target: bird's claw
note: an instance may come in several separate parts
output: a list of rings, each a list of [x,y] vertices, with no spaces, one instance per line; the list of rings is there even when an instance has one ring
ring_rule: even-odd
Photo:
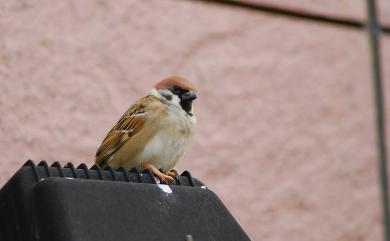
[[[157,169],[153,164],[147,162],[143,164],[143,168],[148,168],[154,175],[158,177],[161,183],[170,184],[176,184],[176,182],[175,178],[168,174],[169,172],[166,174],[163,173],[162,170]],[[175,174],[176,173],[177,175],[177,171],[175,171],[171,173]]]
[[[169,175],[161,173],[161,174],[158,175],[158,177],[160,180],[160,182],[170,185],[168,184],[176,184],[176,182],[175,178]]]
[[[174,178],[175,179],[177,179],[179,175],[177,171],[174,169],[172,169],[172,170],[165,173],[165,174]]]

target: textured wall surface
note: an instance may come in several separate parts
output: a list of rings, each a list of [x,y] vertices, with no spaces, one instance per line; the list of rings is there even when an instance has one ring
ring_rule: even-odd
[[[1,38],[0,45],[0,127],[1,137],[0,184],[4,183],[26,159],[93,163],[94,153],[107,132],[132,102],[146,94],[156,81],[172,74],[180,74],[191,80],[199,87],[200,97],[195,104],[199,122],[193,144],[178,167],[181,171],[188,169],[218,194],[253,240],[330,241],[359,240],[381,240],[381,223],[375,140],[375,128],[368,44],[366,34],[358,30],[298,20],[252,11],[190,1],[53,1],[42,0],[38,1],[2,1],[0,7],[3,11],[0,17]],[[386,37],[384,44],[384,60],[387,67],[390,63],[390,38]],[[360,7],[346,5],[351,14],[361,11]],[[388,68],[385,73],[388,81],[390,74]]]

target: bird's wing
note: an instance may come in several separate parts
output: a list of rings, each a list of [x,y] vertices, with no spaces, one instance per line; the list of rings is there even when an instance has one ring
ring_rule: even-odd
[[[103,141],[100,147],[97,151],[95,158],[95,163],[101,166],[105,166],[109,158],[113,154],[142,129],[144,125],[147,118],[147,114],[146,109],[148,104],[158,98],[154,96],[146,96],[135,103],[125,112],[118,122],[109,132]]]

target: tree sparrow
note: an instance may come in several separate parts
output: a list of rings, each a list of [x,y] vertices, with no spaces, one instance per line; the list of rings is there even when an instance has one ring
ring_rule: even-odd
[[[122,167],[128,168],[137,167],[141,169],[149,168],[162,182],[169,183],[175,182],[173,177],[178,173],[170,171],[182,157],[191,139],[196,119],[192,105],[192,101],[197,98],[195,87],[187,80],[178,76],[172,76],[157,83],[147,96],[142,98],[129,107],[114,127],[107,134],[96,154],[95,162],[102,167],[109,165],[115,168]]]

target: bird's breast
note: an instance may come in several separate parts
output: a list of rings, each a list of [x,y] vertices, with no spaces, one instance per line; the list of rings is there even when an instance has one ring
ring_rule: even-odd
[[[153,164],[158,168],[167,171],[171,170],[182,157],[189,143],[192,136],[192,132],[193,124],[184,116],[179,116],[174,114],[169,115],[164,119],[159,121],[159,125],[160,127],[156,133],[146,144],[140,159],[144,162],[149,162]]]

